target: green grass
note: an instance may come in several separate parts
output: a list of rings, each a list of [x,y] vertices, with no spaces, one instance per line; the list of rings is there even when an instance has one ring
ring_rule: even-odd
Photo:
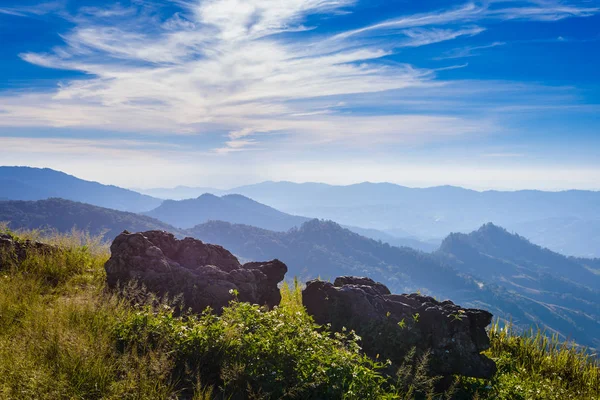
[[[600,368],[596,355],[591,355],[587,350],[567,342],[561,342],[557,335],[548,336],[538,329],[523,333],[517,334],[511,324],[503,327],[497,321],[490,329],[491,347],[488,354],[497,361],[499,372],[491,383],[488,396],[497,399],[538,399],[542,400],[581,399],[600,399]]]
[[[436,394],[433,380],[423,374],[427,361],[408,356],[405,364],[391,378],[386,360],[371,360],[360,353],[360,339],[352,331],[332,335],[325,327],[317,328],[302,306],[300,284],[282,285],[282,305],[272,310],[235,301],[218,317],[213,314],[192,315],[182,310],[177,301],[156,298],[132,284],[117,293],[106,289],[103,265],[109,256],[107,246],[84,234],[74,232],[69,235],[46,235],[43,240],[58,245],[60,250],[48,255],[32,254],[20,265],[7,265],[0,273],[0,399],[279,399],[401,399],[424,398],[535,399],[600,399],[598,365],[582,351],[539,334],[517,335],[509,329],[501,330],[497,324],[491,329],[492,347],[488,354],[498,362],[500,373],[491,381],[462,378],[457,381],[455,390]],[[18,232],[18,238],[40,238],[40,232]]]

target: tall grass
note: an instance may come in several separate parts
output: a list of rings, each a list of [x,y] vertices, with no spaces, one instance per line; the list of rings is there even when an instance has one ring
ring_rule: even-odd
[[[524,333],[518,333],[512,323],[502,326],[499,321],[492,325],[490,330],[491,346],[489,353],[492,357],[496,358],[500,372],[497,381],[497,388],[507,387],[507,396],[520,394],[525,398],[550,399],[600,399],[600,367],[597,357],[574,343],[562,342],[557,334],[548,335],[542,329],[532,329]]]
[[[68,235],[53,234],[43,237],[44,242],[58,246],[56,251],[40,253],[30,251],[24,261],[18,264],[3,264],[4,269],[0,273],[0,399],[135,399],[168,398],[172,390],[160,374],[148,368],[155,356],[151,353],[142,355],[121,353],[115,348],[114,327],[132,311],[120,297],[105,291],[103,265],[108,257],[108,248],[97,239],[83,233],[73,232]],[[42,239],[40,232],[18,232],[17,240]]]
[[[314,324],[303,308],[300,282],[282,284],[282,304],[273,310],[235,301],[219,316],[209,313],[195,315],[176,312],[176,302],[154,297],[139,286],[129,285],[117,293],[106,289],[103,265],[109,256],[107,244],[76,230],[67,236],[38,232],[18,232],[18,240],[37,239],[56,245],[58,250],[50,253],[32,253],[19,265],[6,265],[0,272],[0,399],[275,399],[405,399],[422,398],[539,399],[600,399],[598,366],[592,358],[574,347],[560,344],[557,338],[547,338],[539,333],[521,336],[496,324],[490,331],[493,346],[487,353],[499,363],[499,373],[491,382],[462,378],[455,391],[434,395],[433,380],[425,375],[426,359],[416,360],[409,355],[395,375],[384,360],[371,360],[360,353],[360,339],[351,332],[336,334]]]

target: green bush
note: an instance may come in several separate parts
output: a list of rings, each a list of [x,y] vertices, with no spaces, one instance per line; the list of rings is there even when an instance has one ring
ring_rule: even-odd
[[[372,360],[361,354],[361,339],[352,332],[333,334],[325,327],[317,327],[302,306],[300,284],[282,285],[282,304],[271,311],[235,300],[218,316],[207,311],[201,315],[194,315],[181,309],[177,301],[157,299],[140,287],[129,285],[118,293],[106,290],[103,265],[108,256],[108,248],[89,236],[75,232],[70,235],[44,238],[62,250],[48,254],[29,254],[24,262],[0,272],[0,399],[280,399],[410,399],[417,398],[472,399],[600,399],[598,364],[585,351],[540,334],[519,335],[496,324],[490,331],[492,347],[487,354],[498,362],[499,372],[491,381],[463,378],[457,381],[454,389],[438,395],[433,394],[434,379],[425,376],[427,359],[410,354],[398,370],[393,372],[385,360]],[[38,233],[16,234],[20,237],[38,238]]]

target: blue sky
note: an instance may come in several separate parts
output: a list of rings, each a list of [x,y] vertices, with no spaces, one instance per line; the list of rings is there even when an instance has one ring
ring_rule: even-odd
[[[480,189],[559,189],[578,188],[600,190],[600,0],[562,1],[558,0],[418,1],[286,0],[58,1],[0,0],[0,164],[46,166],[87,178],[128,187],[191,185],[226,187],[267,180],[318,181],[343,184],[365,181],[387,181],[413,186],[451,184]]]

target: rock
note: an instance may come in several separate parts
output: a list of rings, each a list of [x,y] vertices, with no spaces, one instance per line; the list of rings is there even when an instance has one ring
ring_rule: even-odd
[[[396,365],[400,365],[412,347],[419,353],[429,352],[429,373],[433,376],[448,376],[456,374],[480,378],[491,378],[497,370],[494,361],[479,353],[489,348],[490,342],[485,328],[492,322],[492,314],[484,310],[472,309],[464,309],[450,301],[439,302],[431,297],[414,294],[392,295],[386,286],[367,278],[341,277],[336,279],[334,284],[317,280],[309,281],[303,292],[303,304],[316,323],[322,325],[330,323],[333,330],[340,332],[343,327],[354,330],[361,338],[362,349],[370,356],[391,360]]]
[[[0,234],[0,270],[7,268],[12,265],[18,264],[22,262],[27,258],[28,254],[35,252],[38,254],[48,254],[58,249],[54,246],[35,241],[27,240],[19,240],[8,234]]]
[[[259,263],[254,262],[242,265],[235,256],[221,246],[207,244],[193,238],[177,239],[172,234],[162,231],[150,231],[139,233],[130,233],[126,231],[114,239],[111,248],[111,256],[105,265],[108,287],[114,287],[134,279],[145,286],[148,290],[162,296],[167,294],[171,296],[182,294],[185,306],[190,308],[195,312],[202,312],[207,306],[219,313],[234,297],[233,290],[238,292],[238,300],[271,307],[279,304],[281,297],[277,286],[283,279],[287,270],[286,265],[277,260]]]

